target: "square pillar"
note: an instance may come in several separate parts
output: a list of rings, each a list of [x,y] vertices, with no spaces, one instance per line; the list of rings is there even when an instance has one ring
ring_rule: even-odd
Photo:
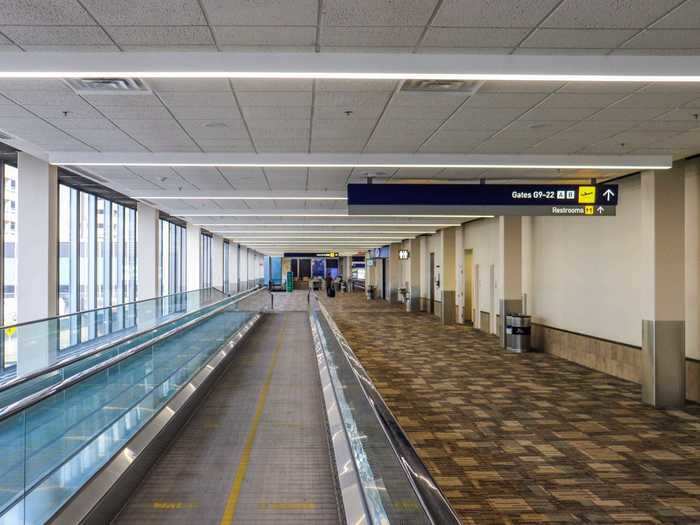
[[[401,286],[401,262],[399,258],[399,252],[401,248],[401,243],[392,243],[389,247],[389,257],[387,261],[387,268],[388,274],[386,280],[388,288],[388,292],[387,296],[390,303],[395,304],[399,302],[399,289]]]
[[[417,238],[409,241],[409,259],[405,262],[409,265],[408,278],[408,284],[410,299],[407,305],[407,311],[415,312],[421,310],[421,250],[422,238]]]
[[[685,173],[685,312],[685,352],[686,356],[700,361],[700,224],[700,162],[696,161],[687,162]]]
[[[186,252],[187,264],[187,291],[200,289],[201,285],[200,280],[200,241],[201,231],[200,227],[188,223],[186,229],[187,248]]]
[[[455,256],[455,246],[456,232],[460,229],[452,227],[440,231],[441,262],[440,277],[441,319],[443,324],[451,324],[455,323],[456,304],[456,279]]]
[[[683,406],[685,401],[685,279],[685,205],[684,198],[685,174],[683,168],[675,164],[673,170],[657,172],[649,171],[641,174],[641,204],[642,250],[640,263],[642,268],[641,297],[642,305],[642,401],[658,408],[675,408]]]
[[[153,298],[161,294],[160,283],[158,277],[160,250],[160,240],[159,215],[158,210],[141,202],[137,202],[137,245],[138,249],[137,260],[137,300]]]
[[[22,152],[18,154],[17,228],[16,255],[17,287],[16,293],[17,303],[17,322],[24,322],[54,316],[57,312],[58,186],[57,168],[42,160]]]
[[[224,270],[223,265],[223,238],[213,234],[212,243],[212,286],[221,290],[223,290],[223,274]]]
[[[496,277],[497,292],[500,320],[497,329],[501,345],[505,348],[505,331],[506,315],[510,313],[522,313],[522,218],[518,216],[501,216],[498,218],[499,224],[499,252],[498,269]]]

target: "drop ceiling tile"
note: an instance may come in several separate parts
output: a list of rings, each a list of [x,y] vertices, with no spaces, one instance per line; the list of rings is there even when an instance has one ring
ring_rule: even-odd
[[[314,137],[312,140],[310,152],[315,153],[361,153],[366,142],[365,138],[357,139],[353,138],[328,139],[324,138],[318,139]]]
[[[279,152],[302,153],[306,153],[308,150],[308,136],[303,136],[296,138],[262,139],[255,138],[256,147],[259,152]]]
[[[238,91],[236,93],[241,106],[311,106],[312,100],[311,91],[270,92]]]
[[[248,138],[244,139],[232,139],[222,140],[198,139],[197,142],[204,152],[253,152],[254,150],[252,144]]]
[[[559,93],[620,93],[624,94],[633,92],[642,88],[647,84],[636,82],[570,82],[559,89]]]
[[[33,91],[26,91],[22,90],[12,91],[7,90],[4,93],[7,97],[20,104],[25,105],[50,106],[65,108],[67,110],[74,108],[80,108],[87,105],[80,97],[72,92]]]
[[[61,45],[85,46],[102,45],[113,45],[108,36],[101,28],[94,26],[0,26],[0,31],[5,35],[21,46],[38,45],[50,46]]]
[[[324,5],[324,15],[323,19],[324,25],[331,26],[424,26],[428,21],[438,0],[325,0]]]
[[[95,25],[94,21],[84,9],[74,0],[0,0],[0,11],[3,23],[9,25]]]
[[[106,119],[102,118],[69,118],[53,118],[47,119],[54,125],[66,131],[79,130],[115,130],[114,125]]]
[[[371,92],[375,91],[384,92],[388,95],[392,92],[397,84],[397,82],[393,80],[346,80],[320,79],[316,81],[316,92],[335,92],[339,91],[346,92],[358,91],[363,92]]]
[[[657,120],[662,121],[689,121],[698,122],[698,110],[691,108],[683,108],[669,111],[660,115],[656,117]]]
[[[567,56],[586,55],[605,55],[610,53],[611,49],[609,48],[537,48],[519,47],[513,50],[513,55],[563,55]]]
[[[684,48],[693,49],[700,49],[700,32],[696,29],[649,29],[649,30],[641,32],[624,45],[624,49],[680,49]]]
[[[381,112],[381,108],[374,106],[369,107],[361,106],[355,106],[351,108],[344,106],[318,106],[314,107],[314,119],[328,119],[335,120],[337,119],[350,121],[357,120],[371,120],[375,123]],[[352,113],[348,115],[345,111],[351,111]]]
[[[688,103],[696,98],[696,93],[640,93],[629,95],[614,106],[617,108],[666,108],[670,109],[678,107]]]
[[[371,108],[377,111],[381,111],[384,107],[389,99],[390,94],[385,92],[359,92],[355,91],[351,92],[337,91],[331,92],[327,90],[322,92],[317,92],[314,101],[316,106],[329,106],[343,109],[344,110],[353,110],[356,108],[363,108],[368,111]]]
[[[639,121],[650,120],[664,113],[664,110],[659,108],[619,108],[613,107],[601,111],[592,117],[593,120],[634,121]]]
[[[458,26],[467,27],[535,27],[557,4],[558,0],[511,0],[507,1],[491,0],[470,0],[466,2],[461,0],[445,0],[442,5],[432,25],[450,27]]]
[[[168,113],[167,109],[162,106],[144,106],[140,107],[110,106],[99,106],[99,111],[107,117],[111,119],[119,120],[138,119],[142,118],[147,119],[159,119],[172,120],[172,116]]]
[[[311,26],[316,24],[318,1],[314,0],[201,0],[210,21],[215,21],[216,25],[261,26]]]
[[[469,108],[464,106],[447,121],[444,128],[448,130],[460,129],[471,130],[499,129],[516,119],[523,113],[523,110],[518,108],[505,108],[501,109],[491,108]],[[538,119],[541,120],[549,120],[547,119]]]
[[[316,38],[316,26],[291,26],[287,27],[273,26],[262,27],[220,26],[215,26],[214,31],[217,43],[221,46],[314,46]]]
[[[542,23],[542,27],[579,28],[644,28],[680,4],[684,0],[637,0],[633,1],[617,0],[566,0]]]
[[[521,81],[486,81],[479,90],[479,93],[552,93],[561,87],[566,83],[560,82],[543,82]]]
[[[487,93],[478,92],[472,96],[465,102],[465,107],[474,108],[511,108],[528,109],[540,102],[548,95],[544,93]]]
[[[150,88],[159,92],[176,92],[180,93],[187,92],[206,92],[210,93],[215,92],[230,92],[231,88],[228,79],[149,79],[146,81]]]
[[[596,93],[592,94],[582,93],[554,93],[541,102],[538,108],[602,108],[607,106],[620,100],[624,95],[612,93]]]
[[[231,106],[199,106],[193,105],[191,106],[174,106],[169,108],[172,113],[179,121],[192,120],[207,120],[212,121],[229,120],[240,120],[242,117],[237,107],[233,105]]]
[[[138,25],[148,26],[206,25],[206,20],[196,0],[169,0],[165,2],[157,0],[82,0],[83,4],[102,26],[134,26]]]
[[[213,40],[208,27],[204,26],[151,26],[147,27],[137,26],[106,26],[105,29],[118,44],[132,47],[137,46],[179,46],[202,45],[213,45]]]
[[[390,46],[411,47],[416,45],[423,30],[423,27],[323,27],[320,37],[320,45],[325,46],[375,47]]]
[[[542,28],[534,31],[521,45],[521,47],[530,48],[598,48],[605,49],[616,48],[636,33],[636,30],[609,29],[552,29]]]
[[[2,100],[3,103],[0,103],[0,118],[8,117],[27,118],[33,118],[32,114],[18,105],[5,100]],[[0,126],[2,123],[0,121]]]
[[[528,33],[528,29],[498,28],[469,28],[435,27],[429,27],[421,44],[422,47],[458,47],[475,48],[484,47],[488,48],[499,47],[509,48],[517,46],[520,42]]]
[[[246,119],[258,120],[271,119],[285,120],[292,119],[308,119],[311,115],[311,106],[244,106],[241,108]]]
[[[314,81],[310,79],[232,79],[231,81],[236,92],[283,92],[306,91],[311,92]]]
[[[623,47],[612,51],[610,55],[631,56],[696,56],[700,55],[700,47],[696,48],[656,48],[652,49],[644,48],[633,48]]]
[[[528,121],[534,120],[539,121],[575,121],[584,119],[594,114],[598,110],[594,108],[550,108],[536,107],[523,115],[520,119]]]
[[[685,29],[700,28],[700,3],[692,0],[683,3],[678,8],[673,10],[654,24],[652,28],[670,28],[677,29],[681,28]]]

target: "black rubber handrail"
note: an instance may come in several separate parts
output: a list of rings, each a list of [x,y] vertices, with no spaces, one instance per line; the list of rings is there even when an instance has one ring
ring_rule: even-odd
[[[118,363],[127,358],[132,356],[157,343],[200,323],[218,313],[225,308],[248,297],[261,290],[261,288],[256,288],[243,294],[244,296],[237,298],[228,297],[226,303],[197,318],[187,322],[152,339],[130,349],[101,363],[76,374],[54,385],[49,386],[0,410],[0,423],[12,416],[69,387]]]

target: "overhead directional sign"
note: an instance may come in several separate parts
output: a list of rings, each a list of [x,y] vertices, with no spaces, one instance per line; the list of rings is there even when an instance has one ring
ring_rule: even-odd
[[[618,185],[581,185],[489,184],[348,184],[348,207],[350,215],[367,213],[378,214],[414,213],[506,215],[601,216],[614,215],[619,199]]]

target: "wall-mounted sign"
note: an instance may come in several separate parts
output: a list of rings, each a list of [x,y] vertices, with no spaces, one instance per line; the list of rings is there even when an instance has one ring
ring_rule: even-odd
[[[408,250],[402,249],[400,250],[399,251],[399,259],[401,260],[405,260],[409,259],[410,253]]]
[[[613,184],[593,185],[486,184],[348,184],[348,204],[349,214],[441,213],[448,214],[513,215],[599,216],[614,215],[619,198],[618,186]]]

